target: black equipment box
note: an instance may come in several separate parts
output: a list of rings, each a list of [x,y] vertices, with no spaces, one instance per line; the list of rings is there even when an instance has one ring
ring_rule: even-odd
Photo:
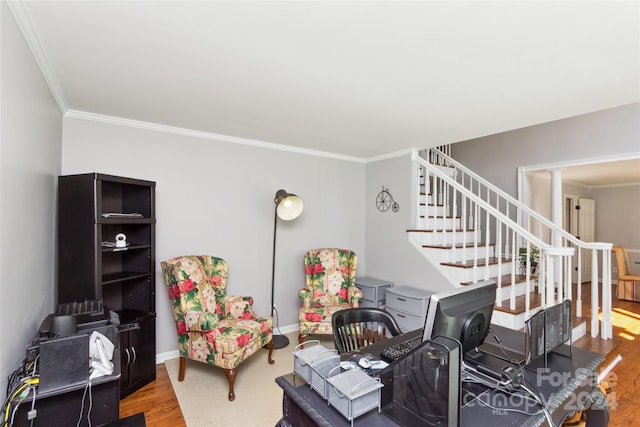
[[[381,402],[382,412],[401,425],[439,425],[453,427],[459,426],[459,417],[461,397],[460,379],[461,359],[461,348],[458,341],[442,336],[438,336],[422,343],[409,353],[391,364],[381,372],[380,377],[384,385],[382,389]]]

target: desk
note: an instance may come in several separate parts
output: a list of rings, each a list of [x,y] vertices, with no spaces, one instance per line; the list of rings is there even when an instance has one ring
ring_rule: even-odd
[[[545,378],[525,368],[524,375],[530,389],[534,389],[543,397],[555,425],[559,425],[568,415],[589,405],[589,398],[594,388],[596,377],[596,368],[604,359],[601,355],[573,347],[573,357],[569,358],[555,353],[549,355],[548,363],[553,373]],[[280,426],[350,426],[349,422],[297,376],[294,384],[292,373],[276,378],[276,382],[283,390],[283,417]],[[504,394],[490,389],[484,396],[485,400],[504,410],[490,408],[477,401],[473,404],[463,404],[460,411],[460,426],[492,425],[492,427],[509,426],[535,426],[546,425],[545,414],[527,415],[505,409],[524,409],[531,413],[538,410],[539,406],[530,404],[525,408],[522,401],[520,408],[513,398],[506,402]],[[398,424],[384,415],[373,410],[353,420],[355,426],[397,426]],[[359,351],[378,355],[382,349],[411,335],[422,334],[420,329],[363,348]],[[493,325],[494,331],[500,336],[501,327]]]

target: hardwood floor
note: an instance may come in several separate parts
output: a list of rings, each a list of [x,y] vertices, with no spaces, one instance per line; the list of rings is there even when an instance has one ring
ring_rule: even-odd
[[[124,418],[142,412],[144,412],[147,427],[181,427],[186,426],[178,401],[172,387],[170,379],[166,368],[164,364],[158,364],[156,367],[157,375],[156,380],[128,396],[124,399],[120,401],[120,418]]]
[[[622,360],[617,364],[610,375],[605,379],[611,388],[611,393],[608,398],[611,405],[610,427],[633,426],[640,425],[640,306],[640,302],[620,300],[614,297],[612,302],[613,310],[613,331],[614,339],[605,341],[591,339],[590,336],[586,336],[575,342],[575,346],[588,349],[603,354],[609,353],[602,366],[602,369],[618,355],[622,355]],[[617,344],[611,348],[612,341]]]
[[[608,356],[603,367],[620,354],[622,359],[607,378],[612,391],[609,397],[612,407],[609,427],[640,425],[640,302],[625,301],[614,298],[612,302],[613,308],[614,340],[602,341],[585,336],[573,344]],[[186,425],[164,364],[158,364],[157,369],[157,380],[120,401],[120,418],[144,411],[147,427],[180,427]],[[588,284],[583,284],[583,294],[588,295]],[[585,296],[584,304],[588,306],[588,300]],[[583,315],[588,316],[588,311]]]

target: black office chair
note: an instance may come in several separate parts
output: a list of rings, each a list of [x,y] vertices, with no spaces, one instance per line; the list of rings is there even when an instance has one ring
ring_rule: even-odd
[[[334,313],[332,317],[332,325],[335,348],[341,353],[349,352],[389,337],[398,335],[402,333],[395,319],[387,311],[377,308],[368,308],[363,307],[340,310]]]

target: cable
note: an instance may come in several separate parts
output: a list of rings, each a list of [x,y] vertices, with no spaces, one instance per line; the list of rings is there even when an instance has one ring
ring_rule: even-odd
[[[81,402],[81,406],[78,420],[76,426],[77,427],[79,427],[82,419],[82,417],[84,410],[85,397],[86,397],[87,390],[89,386],[90,382],[87,382],[87,385],[85,386]]]
[[[517,365],[519,370],[522,377],[522,384],[519,386],[522,388],[533,397],[536,401],[543,409],[544,414],[550,427],[554,427],[551,417],[542,400],[534,391],[528,388],[525,384],[527,381],[524,375],[524,366],[520,362],[516,360],[511,358],[507,353],[500,338],[495,333],[491,328],[490,330],[493,334],[494,338],[498,344],[501,351],[507,359],[510,362]]]
[[[34,390],[33,394],[31,410],[30,412],[33,413],[35,410],[36,394],[36,390],[34,386],[33,390]],[[36,416],[37,416],[37,412],[31,419],[31,421],[30,425],[33,426],[33,422]]]
[[[491,389],[512,395],[515,395],[526,400],[532,401],[540,406],[541,410],[535,413],[530,413],[526,411],[513,408],[501,408],[495,407],[481,399],[481,397],[472,392],[468,391],[468,393],[478,399],[484,404],[493,409],[517,412],[530,416],[538,415],[543,413],[550,427],[555,427],[548,411],[542,400],[531,390],[523,384],[518,387],[527,392],[532,398],[528,397],[519,393],[517,389],[510,389],[506,387],[499,386],[469,372],[466,372],[467,377],[462,379],[462,382],[475,383],[487,386]]]
[[[36,389],[34,386],[30,385],[27,388],[27,393],[25,396],[21,397],[14,407],[13,411],[11,411],[11,415],[9,423],[10,426],[13,425],[15,415],[21,403],[28,397],[33,389],[32,411],[35,405]]]
[[[538,400],[519,393],[518,389],[510,389],[506,387],[500,387],[487,381],[480,379],[476,379],[463,379],[462,382],[465,383],[478,384],[486,386],[493,390],[499,391],[505,393],[519,397],[523,399],[528,400],[536,404],[541,404]],[[467,390],[467,392],[476,397],[478,397],[475,394]]]
[[[523,414],[529,416],[533,416],[538,415],[543,412],[545,411],[542,409],[534,413],[529,412],[519,409],[513,408],[497,407],[490,404],[486,401],[482,400],[482,396],[481,395],[477,395],[471,392],[467,392],[470,394],[481,401],[482,403],[483,404],[492,409],[500,411],[504,411],[515,412]]]
[[[5,407],[5,411],[3,422],[3,426],[9,425],[9,416],[12,411],[11,410],[12,402],[26,389],[33,386],[39,384],[39,378],[26,377],[20,380],[20,384],[7,396]],[[24,400],[24,396],[16,405],[16,409],[22,400]]]
[[[275,314],[275,328],[277,329],[278,333],[278,335],[283,335],[279,328],[279,315],[276,307],[274,305],[273,310]]]
[[[500,350],[508,361],[513,364],[517,365],[520,370],[522,371],[523,367],[522,363],[519,361],[510,357],[506,351],[501,339],[499,337],[492,329],[488,330],[493,333],[493,336],[495,340],[498,344]]]
[[[91,420],[92,400],[92,387],[91,380],[88,381],[89,395],[89,405],[88,409],[87,416],[88,427],[91,427]]]
[[[552,420],[550,415],[546,407],[540,398],[533,391],[529,389],[526,385],[522,384],[521,387],[523,389],[536,399],[543,409],[544,414],[550,427],[555,427]]]

